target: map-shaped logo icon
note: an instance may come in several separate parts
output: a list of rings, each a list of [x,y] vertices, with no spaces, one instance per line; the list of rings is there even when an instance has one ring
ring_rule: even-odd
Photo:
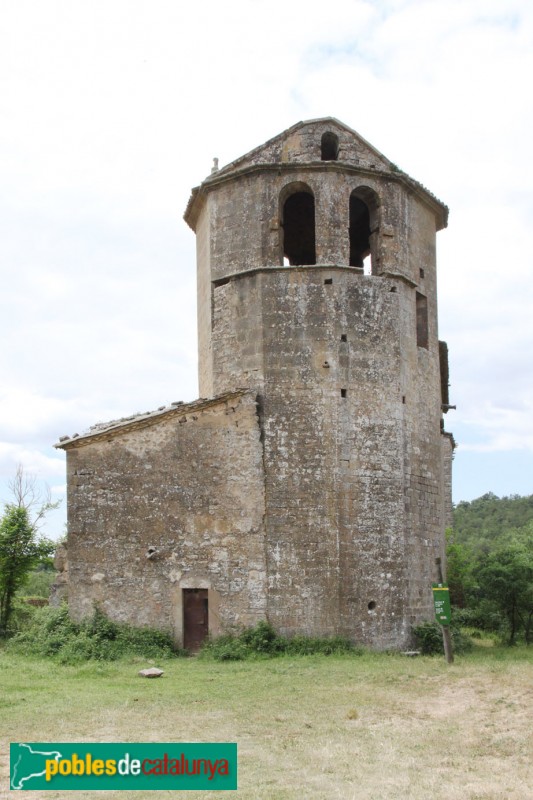
[[[11,768],[11,778],[10,787],[14,790],[20,790],[33,787],[30,785],[26,785],[34,779],[41,779],[45,776],[46,766],[46,762],[52,760],[58,761],[63,756],[59,751],[48,751],[36,749],[40,746],[26,743],[11,744],[10,754]]]

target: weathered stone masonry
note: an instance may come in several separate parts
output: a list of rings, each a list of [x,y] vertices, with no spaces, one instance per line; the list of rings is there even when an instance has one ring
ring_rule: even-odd
[[[261,449],[255,398],[246,392],[237,392],[209,401],[173,406],[126,423],[95,427],[84,437],[71,442],[68,452],[68,503],[69,603],[72,616],[78,619],[92,612],[95,603],[110,617],[133,624],[153,626],[173,631],[178,641],[182,638],[182,600],[184,588],[200,588],[209,590],[209,628],[215,633],[230,623],[252,625],[265,616],[264,492]]]
[[[409,642],[412,624],[430,617],[434,557],[443,555],[443,531],[450,504],[451,435],[443,432],[442,411],[447,409],[441,377],[447,374],[437,330],[435,232],[446,225],[448,209],[345,125],[329,118],[298,124],[210,177],[193,192],[184,218],[197,234],[200,393],[209,399],[102,426],[58,444],[67,451],[69,522],[69,595],[72,614],[81,618],[97,603],[113,618],[170,629],[181,643],[194,622],[183,609],[188,589],[208,590],[202,597],[211,633],[267,618],[283,633],[342,634],[375,647],[401,647]]]

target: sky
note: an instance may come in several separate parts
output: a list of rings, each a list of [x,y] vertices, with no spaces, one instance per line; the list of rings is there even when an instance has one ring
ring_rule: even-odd
[[[209,175],[214,156],[224,165],[299,121],[332,115],[350,126],[450,207],[449,227],[438,234],[439,336],[449,344],[452,411],[445,418],[458,443],[454,464],[454,502],[470,500],[490,491],[500,496],[533,493],[533,191],[533,4],[528,0],[338,0],[332,7],[310,0],[235,0],[182,3],[172,0],[2,0],[0,14],[0,499],[9,500],[8,482],[19,463],[63,503],[48,519],[43,532],[55,538],[63,534],[66,514],[64,453],[53,448],[60,436],[83,432],[93,424],[197,397],[195,239],[182,218],[191,190]]]

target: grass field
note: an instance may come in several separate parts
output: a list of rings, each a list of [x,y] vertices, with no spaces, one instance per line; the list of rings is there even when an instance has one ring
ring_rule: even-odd
[[[237,797],[241,800],[296,800],[340,798],[346,800],[529,800],[533,795],[533,649],[478,648],[449,667],[441,658],[407,658],[400,655],[314,656],[245,662],[217,663],[194,659],[163,661],[164,678],[146,681],[136,676],[144,662],[89,663],[81,667],[59,666],[49,661],[25,658],[0,650],[0,797],[52,800],[138,800],[177,797],[176,792],[14,792],[8,790],[8,745],[10,741],[237,741],[239,749],[239,788],[237,792],[185,792],[187,798]]]

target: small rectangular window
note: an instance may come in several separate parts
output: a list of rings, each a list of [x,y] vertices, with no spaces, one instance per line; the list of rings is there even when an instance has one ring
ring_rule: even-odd
[[[439,358],[441,382],[441,398],[442,404],[448,406],[450,402],[449,393],[449,372],[448,349],[446,342],[442,341],[439,341]]]
[[[347,336],[346,334],[342,334],[340,338],[340,341],[343,342],[347,342]]]
[[[341,396],[342,398],[346,398],[347,396],[347,389],[343,388],[341,390]]]
[[[428,316],[427,297],[416,291],[416,322],[417,344],[418,347],[428,348]]]
[[[327,278],[324,280],[324,284],[327,285],[332,285],[333,281],[332,282],[332,278]]]

